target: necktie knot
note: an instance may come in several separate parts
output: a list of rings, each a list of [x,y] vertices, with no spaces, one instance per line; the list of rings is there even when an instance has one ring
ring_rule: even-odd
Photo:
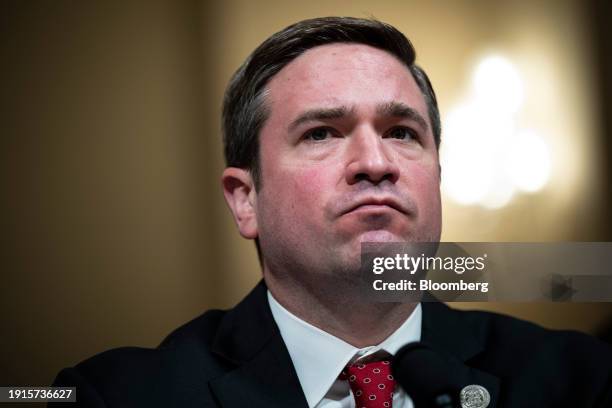
[[[392,406],[393,395],[395,387],[395,381],[391,372],[390,363],[387,359],[382,361],[374,361],[367,363],[358,363],[347,366],[338,377],[342,380],[347,380],[354,396],[357,408],[386,408]]]

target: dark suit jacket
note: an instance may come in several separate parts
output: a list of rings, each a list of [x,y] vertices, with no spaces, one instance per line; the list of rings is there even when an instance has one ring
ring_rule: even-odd
[[[77,386],[77,403],[66,406],[109,407],[308,407],[286,347],[271,314],[266,296],[266,288],[262,281],[236,308],[226,311],[211,310],[176,330],[157,349],[123,348],[107,351],[60,372],[53,385]],[[612,353],[608,345],[588,336],[574,332],[550,331],[520,320],[491,313],[456,311],[436,302],[423,304],[422,340],[441,352],[455,357],[469,368],[470,383],[483,385],[491,394],[491,407],[612,407]]]

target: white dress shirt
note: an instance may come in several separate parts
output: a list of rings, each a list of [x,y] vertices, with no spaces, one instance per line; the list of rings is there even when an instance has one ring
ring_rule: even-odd
[[[273,298],[272,294],[268,290],[268,299],[273,317],[280,330],[281,335],[288,350],[307,401],[309,408],[355,408],[355,401],[347,381],[338,380],[338,376],[346,365],[364,357],[377,353],[386,353],[393,355],[404,345],[409,342],[420,341],[421,335],[422,312],[420,302],[410,316],[399,328],[380,344],[359,349],[332,335],[302,320],[288,311]],[[393,397],[393,408],[414,408],[413,401],[398,384]]]

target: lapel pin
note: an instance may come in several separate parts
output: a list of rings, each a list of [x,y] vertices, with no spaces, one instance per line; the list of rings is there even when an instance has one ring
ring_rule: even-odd
[[[477,385],[468,385],[461,390],[460,395],[461,408],[485,408],[489,405],[490,401],[490,395],[488,391],[483,386]]]

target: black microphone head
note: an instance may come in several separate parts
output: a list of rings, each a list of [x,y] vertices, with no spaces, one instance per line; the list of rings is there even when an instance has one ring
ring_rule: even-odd
[[[468,368],[458,361],[437,352],[427,345],[420,342],[414,342],[403,346],[395,355],[392,366],[393,375],[397,381],[413,400],[416,408],[425,408],[432,407],[441,408],[460,407],[460,401],[459,397],[461,389],[467,384],[467,374]]]

